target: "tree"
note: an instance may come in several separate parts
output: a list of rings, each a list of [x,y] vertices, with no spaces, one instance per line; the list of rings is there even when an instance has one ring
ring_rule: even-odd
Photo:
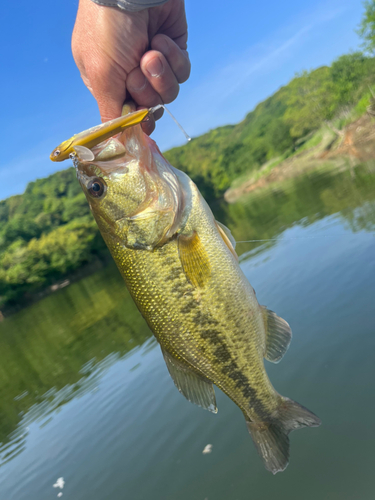
[[[372,54],[375,53],[375,0],[366,0],[364,3],[365,11],[360,24],[357,31],[358,35],[364,40],[363,45],[364,49]]]
[[[322,67],[309,73],[305,71],[300,75],[293,79],[288,85],[287,109],[284,116],[285,123],[290,126],[290,133],[292,137],[299,138],[311,131],[318,128],[325,119],[330,118],[332,98],[332,82],[330,76],[330,68],[326,67]]]
[[[364,92],[368,92],[368,86],[374,81],[374,59],[367,57],[361,52],[354,52],[340,57],[331,65],[331,77],[334,91],[333,96],[334,110],[343,106],[350,106],[356,103],[362,96]]]

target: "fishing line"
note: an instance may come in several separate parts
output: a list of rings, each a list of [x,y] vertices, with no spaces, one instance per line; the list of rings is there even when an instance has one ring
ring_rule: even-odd
[[[298,237],[282,238],[284,237],[265,239],[259,239],[240,241],[236,241],[236,243],[244,243],[257,242],[278,241],[287,241],[298,240],[315,239],[319,239],[332,237],[345,236],[343,235],[327,235],[323,236],[314,236]]]
[[[173,115],[164,104],[160,104],[150,108],[150,112],[154,113],[156,111],[161,108],[163,108],[170,116],[176,124],[180,129],[184,135],[188,142],[191,141],[191,138],[184,129],[181,125]]]

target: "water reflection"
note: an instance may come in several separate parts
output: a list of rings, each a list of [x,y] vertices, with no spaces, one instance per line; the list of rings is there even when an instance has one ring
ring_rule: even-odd
[[[375,201],[375,162],[369,162],[354,169],[348,164],[346,169],[332,170],[333,169],[314,171],[310,173],[250,194],[239,199],[237,203],[231,204],[215,204],[213,208],[218,219],[228,225],[237,241],[270,239],[268,246],[274,245],[273,239],[277,238],[282,232],[296,224],[307,226],[330,215],[339,214],[353,231],[360,230],[372,231],[374,227],[374,205],[366,202]],[[264,247],[264,241],[237,245],[237,250],[239,254],[258,246]]]
[[[0,324],[0,444],[0,462],[4,464],[24,451],[30,426],[36,422],[40,426],[46,425],[69,402],[95,391],[103,377],[121,359],[130,353],[134,361],[128,371],[135,376],[141,371],[141,359],[132,350],[150,338],[149,330],[130,297],[116,268],[112,265],[56,293],[8,318]],[[332,237],[333,245],[335,236],[329,227],[343,227],[354,233],[361,231],[370,232],[375,230],[375,189],[374,162],[356,168],[334,172],[316,172],[252,194],[234,204],[218,203],[213,206],[216,217],[230,227],[237,240],[271,240],[266,242],[243,243],[238,245],[238,252],[243,254],[244,270],[250,261],[253,267],[257,264],[253,257],[258,254],[259,263],[272,258],[272,252],[280,240],[293,236],[293,230],[314,225],[317,237]],[[158,405],[172,404],[165,399],[160,402],[156,393],[144,398],[142,393],[137,394],[138,405],[144,404],[146,414]],[[156,343],[150,340],[142,347],[142,355],[147,356]],[[328,296],[334,310],[337,292],[334,288]],[[154,451],[164,445],[153,435]],[[150,394],[150,386],[142,382],[140,389]],[[298,295],[300,283],[295,279],[293,293]],[[316,245],[316,253],[321,247],[325,252],[329,245]],[[317,280],[314,290],[321,291]],[[246,451],[252,443],[246,441]],[[322,226],[328,228],[323,235]],[[317,375],[311,372],[311,380]],[[181,435],[175,435],[176,443]],[[332,280],[338,278],[332,274]],[[171,383],[170,390],[175,391]]]
[[[96,381],[107,368],[136,346],[143,344],[150,335],[149,329],[137,310],[114,266],[107,268],[58,292],[6,319],[0,326],[0,442],[3,446],[0,450],[0,460],[6,460],[22,449],[28,426],[34,421],[40,421],[71,399],[95,388]],[[13,446],[6,446],[10,439]]]

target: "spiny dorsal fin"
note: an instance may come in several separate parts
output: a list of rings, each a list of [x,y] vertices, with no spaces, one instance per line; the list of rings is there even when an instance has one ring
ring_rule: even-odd
[[[217,413],[216,400],[213,385],[210,381],[194,372],[185,362],[177,360],[168,353],[162,349],[163,355],[169,372],[178,390],[182,394],[191,402],[214,413]]]
[[[264,357],[271,362],[277,363],[281,360],[288,348],[292,337],[292,333],[289,324],[283,319],[279,317],[272,311],[263,306],[261,306],[266,333],[266,348]]]
[[[238,262],[238,257],[235,250],[236,244],[236,242],[230,230],[223,224],[216,220],[215,221],[216,225],[219,232],[223,240],[229,249],[236,259]]]
[[[204,287],[206,280],[211,276],[211,268],[207,253],[201,242],[200,238],[195,231],[192,236],[178,235],[178,246],[180,258],[184,271],[188,279],[194,287]]]

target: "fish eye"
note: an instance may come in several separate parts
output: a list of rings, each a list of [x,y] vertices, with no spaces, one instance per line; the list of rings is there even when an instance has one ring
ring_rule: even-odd
[[[87,186],[87,189],[91,196],[95,197],[96,198],[100,198],[105,194],[107,186],[103,180],[103,179],[99,178],[95,178],[91,180],[90,180]]]
[[[56,157],[60,155],[60,151],[61,150],[57,149],[53,152],[53,156]]]

